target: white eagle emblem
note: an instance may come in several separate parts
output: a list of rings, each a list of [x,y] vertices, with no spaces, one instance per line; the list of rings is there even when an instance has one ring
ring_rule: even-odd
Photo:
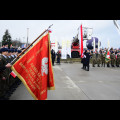
[[[48,58],[46,57],[42,59],[42,62],[41,71],[43,77],[45,73],[47,76],[48,72]]]

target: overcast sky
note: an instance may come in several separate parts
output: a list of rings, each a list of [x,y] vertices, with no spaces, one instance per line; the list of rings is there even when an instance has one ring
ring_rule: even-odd
[[[22,42],[27,40],[27,28],[29,28],[29,43],[36,39],[44,30],[48,28],[49,25],[53,24],[52,28],[52,33],[50,34],[51,42],[55,42],[55,38],[61,45],[61,41],[64,39],[65,40],[72,40],[73,37],[76,36],[77,32],[77,28],[81,25],[82,22],[84,28],[85,27],[89,27],[93,28],[93,37],[98,37],[98,38],[101,42],[102,46],[100,47],[107,47],[107,42],[109,38],[110,42],[110,46],[115,48],[119,48],[120,46],[120,35],[115,27],[113,23],[113,20],[0,20],[0,41],[1,41],[5,31],[8,29],[11,36],[14,41],[16,38],[21,40],[21,42]]]

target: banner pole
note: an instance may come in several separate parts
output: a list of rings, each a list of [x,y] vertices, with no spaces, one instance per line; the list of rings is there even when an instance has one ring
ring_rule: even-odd
[[[49,26],[47,30],[46,30],[40,35],[28,46],[27,47],[27,48],[22,51],[11,63],[12,66],[16,60],[20,58],[19,57],[23,54],[25,53],[23,52],[26,52],[31,46],[32,45],[40,38],[43,34],[49,30],[49,27],[50,29],[52,25],[53,27],[53,24]]]

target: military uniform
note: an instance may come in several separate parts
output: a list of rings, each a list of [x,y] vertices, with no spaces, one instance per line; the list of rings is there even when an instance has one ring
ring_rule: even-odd
[[[111,60],[111,66],[114,67],[115,67],[115,61],[116,57],[114,53],[112,51],[110,56]]]
[[[94,53],[92,53],[92,66],[95,67],[96,61],[96,54]]]
[[[15,82],[15,78],[12,78],[14,77],[9,74],[9,78],[10,86],[12,86]],[[11,63],[15,58],[15,56],[12,54],[11,57]],[[11,52],[11,53],[14,53],[15,51],[12,47]],[[11,70],[11,72],[12,72],[12,71]]]
[[[105,68],[105,55],[103,51],[101,54],[101,68],[103,65],[103,63]]]
[[[8,68],[9,73],[8,84],[9,88],[11,86],[10,75],[11,71],[12,72],[11,68]],[[8,62],[11,63],[12,59],[11,55],[9,55],[8,58]],[[10,53],[12,51],[9,49],[8,53]]]
[[[96,57],[97,66],[100,67],[101,59],[99,52],[98,54],[97,52]]]
[[[120,63],[120,53],[117,53],[116,57],[117,55],[116,60],[116,66],[119,67]]]
[[[20,84],[21,84],[21,81],[17,76],[13,79],[15,79],[15,83],[14,83],[16,87]],[[21,50],[16,51],[18,52],[19,55],[21,52]],[[15,59],[17,57],[17,53],[16,52]]]
[[[0,68],[1,66],[0,75],[0,97],[3,97],[8,89],[7,80],[8,82],[8,69],[6,69],[5,65],[8,63],[7,58],[8,57],[4,55],[0,55]],[[3,51],[8,50],[6,49],[2,48],[4,49],[0,49]]]

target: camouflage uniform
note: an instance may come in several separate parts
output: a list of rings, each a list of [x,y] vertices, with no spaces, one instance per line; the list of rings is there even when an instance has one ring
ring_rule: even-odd
[[[96,59],[98,67],[100,67],[101,59],[100,54],[98,52],[96,55]]]
[[[116,64],[117,67],[119,67],[120,63],[120,54],[118,53],[117,52]]]
[[[96,61],[96,54],[94,52],[92,55],[92,66],[95,67]]]
[[[105,68],[105,54],[103,52],[101,55],[101,68],[103,65],[103,63]]]
[[[111,60],[111,66],[114,67],[115,67],[115,61],[116,57],[114,53],[113,52],[110,56]]]

